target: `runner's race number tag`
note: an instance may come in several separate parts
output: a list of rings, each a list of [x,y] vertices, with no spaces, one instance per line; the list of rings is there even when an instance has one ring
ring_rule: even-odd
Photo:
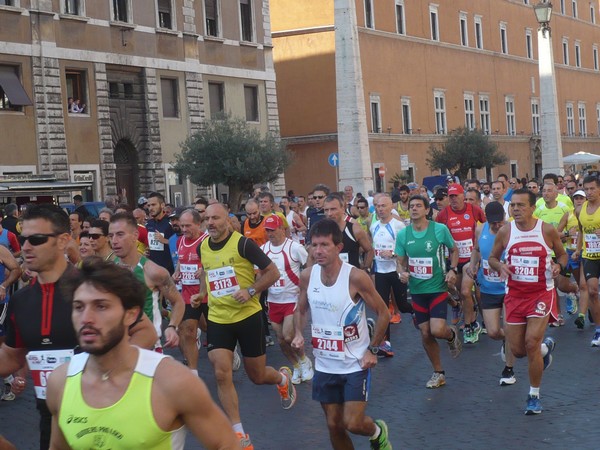
[[[46,400],[46,394],[47,380],[52,371],[62,364],[71,360],[74,354],[74,350],[47,350],[43,351],[31,351],[25,356],[30,370],[35,390],[36,398]]]

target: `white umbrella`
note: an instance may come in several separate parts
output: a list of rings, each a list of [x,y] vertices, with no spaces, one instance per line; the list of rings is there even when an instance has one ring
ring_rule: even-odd
[[[600,155],[598,155],[586,152],[579,152],[569,155],[563,158],[563,162],[566,164],[590,164],[600,162]]]

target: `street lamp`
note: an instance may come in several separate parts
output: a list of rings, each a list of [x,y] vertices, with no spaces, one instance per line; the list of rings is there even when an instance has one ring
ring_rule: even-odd
[[[543,174],[549,173],[562,174],[564,170],[562,158],[562,145],[558,112],[558,105],[551,35],[551,29],[549,25],[552,14],[552,4],[546,0],[542,0],[533,7],[538,25],[538,55],[540,87],[541,128],[542,170]]]

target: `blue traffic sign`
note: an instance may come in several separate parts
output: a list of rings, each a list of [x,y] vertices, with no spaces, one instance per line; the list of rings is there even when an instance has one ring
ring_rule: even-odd
[[[334,167],[338,167],[339,165],[339,157],[338,153],[330,153],[328,157],[328,162],[330,166]]]

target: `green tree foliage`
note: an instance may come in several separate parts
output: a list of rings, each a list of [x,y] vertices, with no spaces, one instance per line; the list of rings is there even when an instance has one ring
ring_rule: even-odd
[[[221,183],[229,187],[231,211],[238,211],[244,194],[251,192],[255,184],[275,181],[291,162],[291,154],[275,133],[268,132],[264,137],[256,128],[249,126],[244,120],[225,115],[222,119],[207,121],[201,130],[192,135],[181,144],[181,153],[176,155],[175,171],[182,176],[188,176],[195,185],[206,186]]]
[[[492,167],[508,163],[508,159],[505,154],[498,151],[496,144],[490,142],[488,135],[482,133],[481,130],[470,130],[467,128],[462,127],[451,131],[447,138],[446,142],[439,147],[432,144],[429,149],[427,163],[431,170],[435,170],[440,169],[443,173],[446,169],[458,176],[462,180],[466,179],[470,169],[481,169],[487,167]]]

